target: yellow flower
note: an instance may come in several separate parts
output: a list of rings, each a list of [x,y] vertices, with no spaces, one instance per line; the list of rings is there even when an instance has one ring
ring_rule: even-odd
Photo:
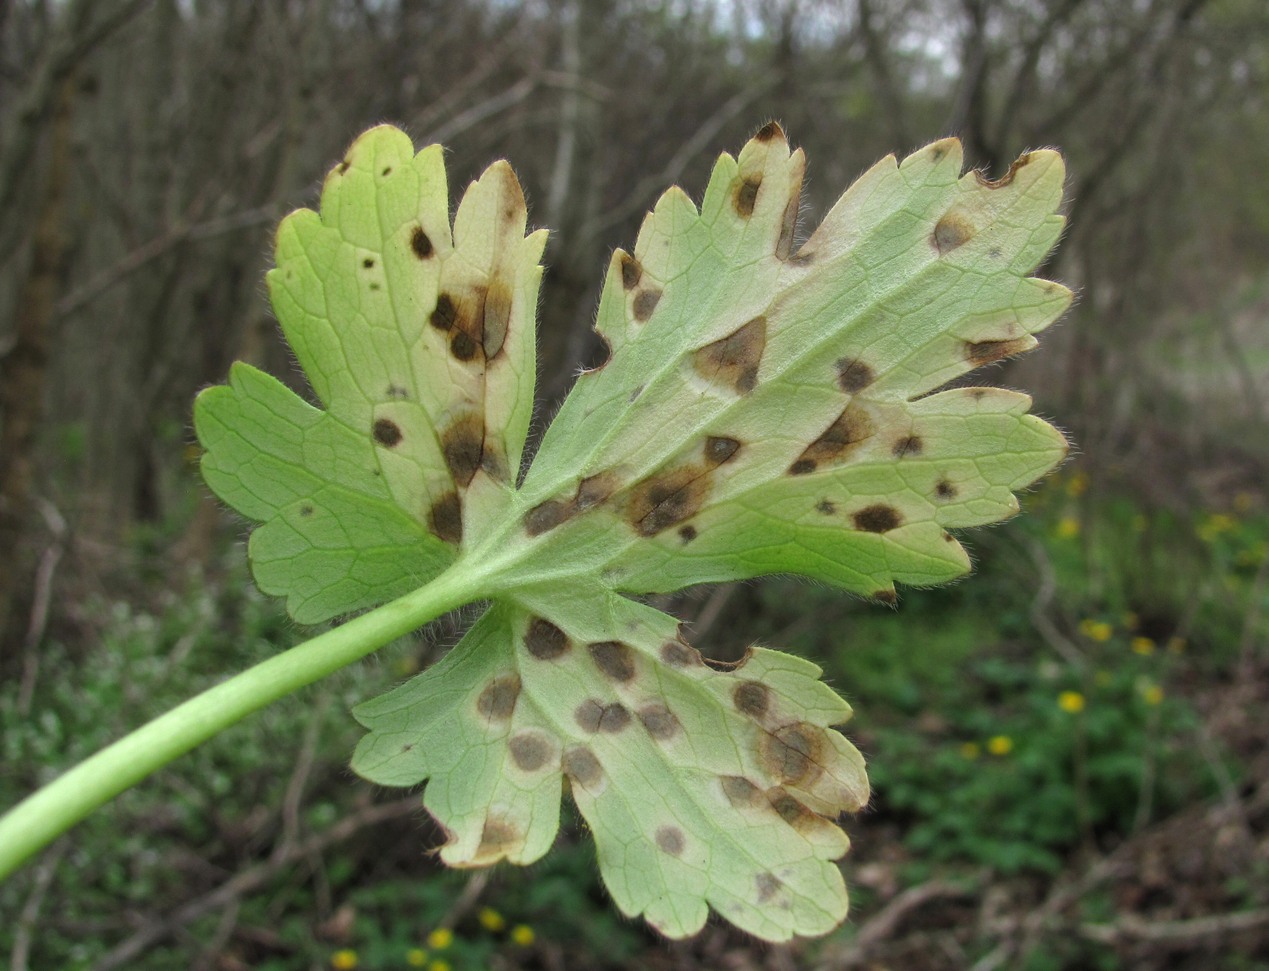
[[[1223,533],[1233,530],[1237,524],[1235,518],[1225,513],[1214,513],[1207,516],[1197,529],[1198,536],[1205,541],[1210,542]]]
[[[478,914],[478,919],[481,925],[487,930],[491,932],[498,932],[504,929],[506,923],[504,917],[497,911],[490,907],[483,907]]]
[[[1066,485],[1066,492],[1073,497],[1078,497],[1086,492],[1088,487],[1089,481],[1087,474],[1081,471],[1072,474]]]
[[[1058,697],[1058,706],[1065,712],[1073,714],[1081,712],[1085,707],[1085,698],[1081,693],[1074,691],[1062,691]]]
[[[421,948],[412,948],[406,952],[406,962],[412,967],[422,967],[426,964],[428,957],[428,952]]]
[[[968,741],[961,744],[959,751],[963,758],[969,760],[975,760],[980,756],[981,748],[979,743]]]
[[[1009,736],[1003,735],[997,735],[988,740],[987,745],[987,749],[989,753],[995,756],[1004,756],[1010,753],[1014,746],[1013,740]]]
[[[1134,652],[1143,656],[1148,656],[1154,653],[1157,645],[1153,639],[1143,636],[1137,636],[1132,639],[1131,643],[1131,647]]]
[[[1152,706],[1160,704],[1163,699],[1164,695],[1162,688],[1156,684],[1149,684],[1142,688],[1142,695],[1144,700],[1147,704]]]
[[[342,949],[332,953],[330,965],[337,971],[350,971],[358,966],[358,957],[356,951],[349,949]]]
[[[431,948],[435,950],[443,950],[449,947],[453,942],[454,936],[452,930],[443,927],[436,929],[429,933],[426,943]]]
[[[513,928],[510,935],[513,942],[517,945],[526,947],[531,945],[536,941],[536,936],[532,928],[527,925],[519,924]]]
[[[1079,627],[1080,631],[1091,640],[1104,643],[1113,636],[1113,627],[1108,622],[1086,618],[1080,622]]]
[[[429,963],[427,971],[452,971],[452,967],[448,961],[441,959],[436,959]]]
[[[1081,529],[1079,520],[1072,516],[1065,516],[1058,523],[1055,530],[1056,538],[1063,539],[1070,539],[1074,538],[1080,534]]]

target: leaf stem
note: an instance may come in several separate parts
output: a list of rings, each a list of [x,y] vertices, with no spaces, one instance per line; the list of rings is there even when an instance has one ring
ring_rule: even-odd
[[[475,572],[453,567],[427,585],[279,654],[193,697],[83,761],[15,806],[0,819],[0,880],[8,876],[28,858],[94,810],[165,765],[263,707],[342,668],[443,614],[479,597]]]

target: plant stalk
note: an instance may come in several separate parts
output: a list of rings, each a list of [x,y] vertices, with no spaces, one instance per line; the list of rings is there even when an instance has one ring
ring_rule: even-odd
[[[267,705],[354,662],[441,615],[475,599],[473,572],[453,567],[431,583],[273,657],[193,697],[93,755],[32,794],[0,818],[0,880],[8,876],[28,858],[100,806],[170,762]]]

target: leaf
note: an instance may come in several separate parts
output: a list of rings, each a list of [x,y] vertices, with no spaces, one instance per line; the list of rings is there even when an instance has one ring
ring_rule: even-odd
[[[619,908],[678,938],[697,931],[710,909],[768,941],[828,931],[845,917],[848,902],[837,860],[849,845],[835,819],[868,801],[863,758],[835,727],[851,714],[811,663],[755,646],[731,669],[703,662],[671,618],[627,596],[777,572],[800,574],[889,602],[896,582],[930,585],[966,573],[969,559],[948,529],[996,521],[1017,512],[1015,494],[1060,462],[1067,444],[1017,393],[988,388],[938,389],[974,368],[1026,350],[1071,301],[1065,287],[1029,277],[1061,233],[1062,160],[1050,150],[1024,155],[998,183],[963,174],[959,142],[942,140],[898,163],[892,156],[863,174],[801,247],[796,228],[804,160],[774,123],[716,166],[700,208],[672,187],[646,219],[633,252],[611,258],[596,324],[611,358],[579,378],[517,488],[532,404],[533,320],[544,232],[527,235],[523,196],[506,162],[495,163],[465,194],[450,229],[440,148],[417,153],[403,134],[385,126],[362,135],[325,182],[320,214],[302,210],[283,222],[269,288],[282,326],[323,407],[317,410],[259,371],[236,364],[229,385],[201,394],[195,411],[208,484],[233,507],[258,522],[249,550],[261,589],[284,596],[295,619],[309,623],[382,603],[441,576],[461,576],[492,605],[457,647],[434,668],[353,712],[369,730],[352,760],[357,772],[382,785],[426,785],[423,802],[449,834],[440,856],[455,867],[538,860],[556,838],[562,778],[596,838],[602,875]]]

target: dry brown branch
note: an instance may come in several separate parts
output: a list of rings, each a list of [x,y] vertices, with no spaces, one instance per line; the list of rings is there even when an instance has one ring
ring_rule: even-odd
[[[1108,944],[1136,941],[1173,944],[1198,944],[1211,937],[1269,926],[1269,908],[1169,921],[1149,921],[1131,913],[1109,923],[1084,923],[1079,925],[1079,932],[1088,939]]]

